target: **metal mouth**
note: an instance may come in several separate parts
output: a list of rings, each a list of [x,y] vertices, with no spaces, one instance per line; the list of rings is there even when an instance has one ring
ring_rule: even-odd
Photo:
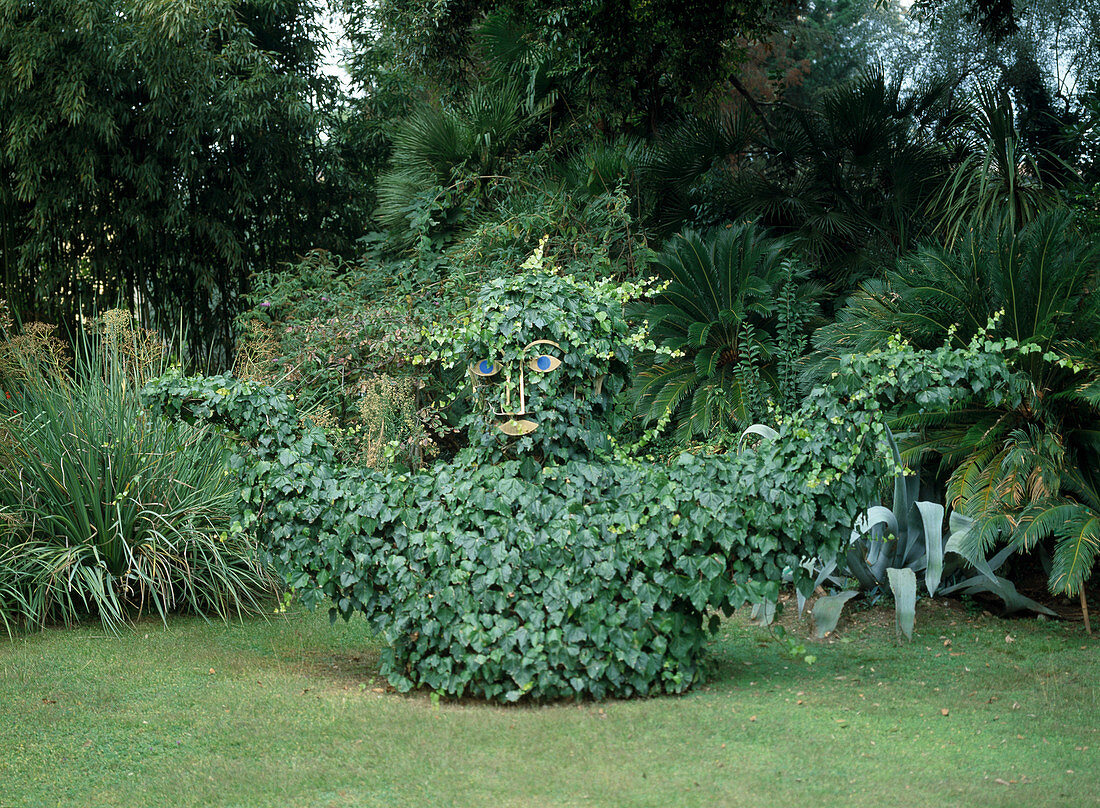
[[[518,417],[511,417],[506,420],[497,423],[497,427],[505,434],[512,437],[522,436],[535,431],[538,427],[537,423],[526,418]]]

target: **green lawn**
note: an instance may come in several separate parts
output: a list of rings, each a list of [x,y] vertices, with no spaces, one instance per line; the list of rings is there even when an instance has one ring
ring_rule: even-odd
[[[835,642],[815,644],[813,666],[793,661],[759,629],[730,621],[713,647],[711,684],[685,696],[618,702],[501,708],[472,702],[434,704],[427,695],[400,696],[383,688],[375,669],[377,648],[360,622],[330,627],[324,615],[295,614],[228,625],[189,619],[144,623],[120,638],[93,627],[54,631],[0,643],[0,808],[11,806],[596,806],[1100,806],[1100,642],[1086,637],[1082,625],[982,617],[923,600],[913,644],[898,648],[890,620],[881,613],[854,614]]]

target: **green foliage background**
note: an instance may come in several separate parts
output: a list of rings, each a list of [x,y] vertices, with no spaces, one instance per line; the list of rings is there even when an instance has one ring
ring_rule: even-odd
[[[250,273],[291,257],[305,239],[324,246],[318,235],[327,230],[334,243],[346,246],[347,224],[355,221],[354,206],[335,218],[330,207],[338,180],[318,146],[319,108],[334,89],[316,74],[321,36],[314,5],[296,0],[170,4],[132,0],[81,0],[30,5],[13,0],[0,4],[0,262],[4,294],[20,314],[72,325],[79,310],[105,309],[124,299],[138,308],[142,319],[168,329],[182,321],[197,345],[215,346],[224,356],[233,342],[232,319],[242,305]]]
[[[306,0],[204,0],[186,5],[137,0],[0,1],[0,282],[22,321],[46,320],[75,332],[94,313],[123,302],[144,325],[184,331],[190,368],[236,369],[254,392],[269,383],[297,398],[280,442],[322,427],[327,467],[351,463],[445,472],[471,438],[455,428],[476,416],[456,393],[466,378],[438,340],[497,312],[530,306],[521,339],[563,338],[537,309],[554,295],[574,309],[564,374],[579,389],[609,368],[591,421],[568,395],[535,403],[558,416],[572,451],[537,433],[522,450],[564,464],[617,445],[627,466],[648,446],[662,459],[729,449],[746,421],[782,419],[790,453],[817,427],[791,425],[830,396],[847,407],[858,392],[833,370],[856,367],[898,332],[920,350],[967,349],[976,333],[1000,345],[1030,387],[1001,398],[928,399],[917,389],[880,400],[874,424],[891,422],[931,497],[976,521],[971,538],[983,550],[1009,544],[1023,573],[1052,553],[1052,591],[1082,593],[1093,566],[1098,533],[1096,345],[1089,339],[1098,237],[1096,22],[1061,0],[919,2],[911,15],[892,2],[553,3],[540,0],[389,0],[323,5]],[[546,260],[588,284],[675,280],[663,298],[627,311],[553,290],[524,261],[537,247]],[[323,73],[328,13],[345,23],[350,92]],[[637,364],[601,339],[636,332],[648,321],[656,341]],[[474,430],[473,447],[503,461],[520,447]],[[546,489],[561,500],[609,495],[610,483],[588,480],[591,491]],[[663,490],[680,471],[652,470],[654,491]],[[871,501],[843,503],[848,525]],[[588,362],[577,336],[596,346]],[[490,338],[481,351],[507,349]],[[631,398],[639,418],[624,417]]]

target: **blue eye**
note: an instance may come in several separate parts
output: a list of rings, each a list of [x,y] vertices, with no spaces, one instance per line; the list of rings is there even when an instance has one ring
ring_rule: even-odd
[[[470,372],[481,377],[490,377],[495,375],[499,372],[500,368],[494,361],[486,359],[470,365]]]
[[[545,373],[553,370],[561,365],[561,360],[556,357],[544,354],[537,357],[529,361],[528,365],[532,370]]]

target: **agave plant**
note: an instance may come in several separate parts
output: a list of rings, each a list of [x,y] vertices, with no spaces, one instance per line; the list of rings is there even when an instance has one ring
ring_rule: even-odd
[[[1048,579],[1052,593],[1074,594],[1091,572],[1095,538],[1085,514],[1090,507],[1094,469],[1100,468],[1100,333],[1100,242],[1077,228],[1070,212],[1053,210],[1018,228],[1013,221],[974,228],[952,249],[929,244],[903,260],[880,281],[865,283],[834,322],[815,333],[819,375],[830,369],[830,355],[872,349],[896,333],[919,347],[931,347],[947,340],[962,344],[988,325],[991,338],[1010,339],[1021,346],[1013,361],[1028,383],[1028,392],[1016,407],[991,397],[962,409],[942,410],[914,405],[893,422],[916,434],[907,444],[906,457],[938,456],[949,479],[948,491],[953,507],[976,522],[962,546],[986,552],[1000,541],[1028,549],[1047,536],[1053,540],[1055,557],[1066,563]],[[1069,504],[1081,506],[1067,525],[1055,525],[1055,519],[1070,516]],[[1021,480],[1037,486],[1024,495]]]
[[[930,597],[961,592],[968,594],[989,593],[1001,599],[1008,613],[1026,610],[1055,616],[1051,610],[1017,592],[1012,582],[996,573],[1016,548],[1010,546],[989,561],[971,539],[976,523],[961,514],[951,513],[949,535],[943,533],[945,510],[942,504],[917,499],[919,478],[904,471],[898,445],[888,429],[887,436],[896,470],[891,507],[873,505],[856,519],[846,551],[841,558],[807,559],[804,565],[815,574],[814,589],[828,582],[843,590],[816,598],[813,608],[813,621],[818,638],[835,629],[845,604],[858,594],[883,592],[889,589],[894,597],[898,635],[912,639],[918,590],[917,574],[923,572],[925,588]],[[750,433],[772,440],[778,433],[763,425],[753,425],[742,434],[742,442]],[[806,605],[806,597],[797,593],[800,614]],[[853,580],[858,588],[842,588]]]
[[[919,477],[899,472],[895,477],[892,507],[873,506],[857,520],[842,567],[866,591],[889,588],[894,595],[899,632],[911,639],[914,621],[917,586],[916,574],[923,571],[925,587],[930,597],[962,591],[968,594],[989,593],[1001,598],[1008,613],[1025,610],[1054,615],[1051,610],[1017,592],[1011,581],[996,574],[1012,550],[987,560],[983,549],[965,541],[972,531],[973,521],[960,514],[952,514],[949,535],[943,533],[945,509],[941,504],[917,499]],[[822,598],[814,606],[814,618],[819,632],[833,630],[840,610],[832,608],[829,598]],[[892,434],[887,431],[896,468],[901,468],[902,459]],[[843,594],[830,596],[843,604]],[[820,614],[822,600],[827,601],[825,613]]]
[[[671,423],[680,443],[710,432],[716,425],[742,426],[766,415],[766,398],[780,396],[793,397],[793,391],[779,389],[785,375],[776,368],[777,355],[785,353],[789,363],[796,360],[792,346],[797,346],[799,325],[813,313],[819,288],[805,281],[805,274],[794,262],[785,259],[785,242],[768,237],[754,224],[744,223],[703,234],[688,231],[674,240],[653,265],[658,277],[669,283],[650,308],[640,312],[653,323],[651,332],[656,341],[674,352],[673,358],[657,355],[642,359],[633,393],[636,410],[647,423]]]

